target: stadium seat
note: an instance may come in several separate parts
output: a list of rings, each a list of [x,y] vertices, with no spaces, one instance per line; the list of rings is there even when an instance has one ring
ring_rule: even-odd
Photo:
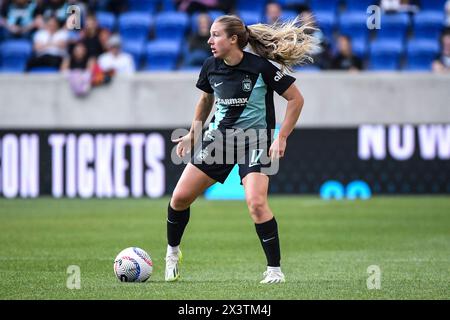
[[[238,15],[246,25],[249,25],[261,23],[264,21],[263,16],[261,13],[254,11],[240,11],[239,10]]]
[[[153,71],[165,70],[166,71],[175,70],[176,65],[181,51],[181,45],[180,41],[162,40],[156,40],[148,42],[146,49],[146,70]]]
[[[98,12],[97,11],[96,16],[99,26],[105,29],[107,29],[111,31],[114,31],[116,27],[116,18],[113,13],[107,12]]]
[[[340,0],[312,0],[314,1],[310,1],[310,7],[313,12],[321,11],[322,12],[327,12],[335,14],[338,10]]]
[[[371,0],[347,0],[343,2],[346,4],[346,10],[349,11],[361,11],[366,12],[367,8],[372,5],[377,4],[378,4],[377,1]]]
[[[189,17],[186,13],[182,12],[164,12],[157,15],[155,21],[155,33],[157,39],[183,39],[189,26]]]
[[[393,40],[376,40],[371,43],[370,49],[370,53],[369,70],[398,70],[400,63],[400,59],[403,52],[403,44],[397,41]]]
[[[442,12],[444,11],[444,7],[446,0],[422,0],[420,4],[421,9],[424,10],[439,10]]]
[[[9,40],[0,44],[0,67],[1,71],[12,72],[22,72],[25,70],[26,64],[32,52],[32,45],[29,41],[25,40]]]
[[[160,0],[128,0],[128,6],[130,11],[139,11],[152,14],[156,13],[157,8],[160,2]]]
[[[369,34],[369,30],[366,23],[367,16],[365,11],[354,11],[352,12],[345,12],[340,15],[339,22],[339,33],[350,36],[354,40],[358,38],[362,40],[367,41]]]
[[[294,20],[298,15],[298,13],[296,11],[292,10],[284,10],[283,9],[282,14],[279,20],[280,22],[284,22]]]
[[[354,54],[362,59],[363,59],[367,56],[368,50],[368,41],[362,38],[351,39],[352,49],[352,50]]]
[[[162,12],[176,11],[177,9],[174,0],[162,0]]]
[[[433,60],[435,59],[439,52],[439,45],[437,41],[426,39],[415,39],[408,42],[406,51],[407,53],[407,58],[406,69],[411,71],[418,70],[431,70],[431,65]]]
[[[144,55],[145,51],[145,42],[143,41],[124,41],[122,45],[122,50],[132,55],[135,64],[136,70],[140,70],[142,65],[142,59]]]
[[[390,40],[394,40],[402,42],[405,40],[410,23],[410,19],[407,13],[395,13],[393,14],[383,14],[381,17],[381,29],[377,29],[377,39]]]
[[[184,62],[183,65],[188,66],[195,66],[200,67],[204,64],[203,63],[211,54],[202,50],[195,50],[191,52],[189,52],[189,51],[185,53],[183,58]]]
[[[444,20],[445,19],[443,11],[426,11],[417,13],[414,17],[414,38],[433,39],[438,40],[438,39],[443,28]]]
[[[261,14],[264,12],[267,0],[237,0],[236,3],[236,7],[237,11],[252,11],[256,13]]]
[[[308,5],[308,0],[278,0],[277,2],[284,8],[288,8],[292,9],[296,7],[297,6]]]
[[[334,12],[328,11],[318,11],[314,13],[315,18],[319,27],[328,39],[331,39],[336,25],[336,15]]]
[[[120,15],[119,20],[119,31],[123,41],[143,41],[147,38],[152,25],[152,18],[150,14],[141,12],[127,12]]]

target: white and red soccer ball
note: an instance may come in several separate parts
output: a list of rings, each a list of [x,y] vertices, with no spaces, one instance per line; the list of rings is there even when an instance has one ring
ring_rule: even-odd
[[[153,263],[150,256],[147,252],[142,249],[135,247],[130,247],[123,250],[119,253],[115,259],[114,264],[114,272],[118,280],[125,282],[143,282],[147,281],[150,277],[152,273],[153,269]]]

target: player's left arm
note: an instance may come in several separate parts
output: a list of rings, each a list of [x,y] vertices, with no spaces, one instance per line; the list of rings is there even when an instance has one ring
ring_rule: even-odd
[[[288,88],[282,95],[287,101],[287,107],[284,120],[283,120],[278,136],[274,141],[271,146],[269,150],[269,155],[273,161],[274,159],[283,157],[285,153],[287,142],[288,137],[294,129],[296,124],[298,120],[303,107],[304,102],[304,98],[295,84],[291,84]]]

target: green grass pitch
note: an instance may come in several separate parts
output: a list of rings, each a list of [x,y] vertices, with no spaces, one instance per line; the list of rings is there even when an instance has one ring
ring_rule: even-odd
[[[110,200],[48,199],[0,200],[0,299],[336,299],[448,299],[450,295],[450,197],[378,197],[365,201],[325,201],[312,197],[271,197],[270,204],[278,220],[282,253],[282,266],[287,282],[280,285],[259,285],[265,266],[265,258],[244,201],[207,201],[200,199],[191,207],[191,219],[183,238],[182,247],[184,257],[180,282],[164,283],[164,258],[166,247],[166,207],[169,199]],[[138,246],[150,253],[154,263],[154,273],[147,283],[119,283],[113,273],[113,260],[119,251],[130,246]],[[81,271],[81,290],[69,290],[66,286],[68,265],[78,265]],[[366,282],[369,275],[366,268],[375,264],[381,269],[381,290],[368,290]]]

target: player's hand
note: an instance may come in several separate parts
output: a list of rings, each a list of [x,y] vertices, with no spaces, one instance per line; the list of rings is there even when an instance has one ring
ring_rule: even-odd
[[[286,146],[287,144],[286,139],[282,139],[276,138],[278,139],[275,139],[271,146],[269,150],[269,156],[271,159],[273,161],[280,158],[284,157]]]
[[[192,133],[188,133],[188,134],[184,136],[177,139],[171,140],[175,143],[178,143],[176,150],[177,155],[182,159],[185,155],[190,153],[192,146],[194,142],[194,134]]]

